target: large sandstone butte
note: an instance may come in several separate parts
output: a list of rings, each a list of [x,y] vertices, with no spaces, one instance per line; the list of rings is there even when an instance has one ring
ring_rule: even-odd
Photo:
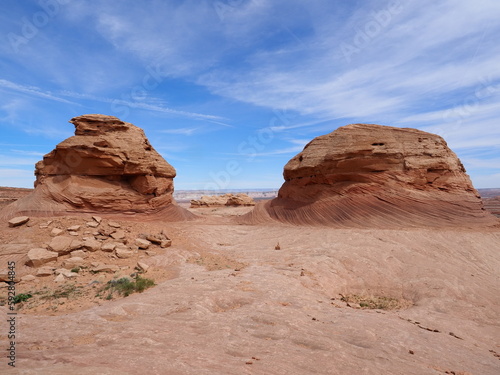
[[[272,219],[286,223],[354,227],[468,226],[495,225],[499,221],[484,210],[482,201],[458,157],[448,147],[444,139],[436,135],[414,129],[367,124],[352,124],[340,128],[329,134],[317,137],[305,146],[304,150],[290,160],[284,168],[284,183],[279,191],[277,198],[257,206],[254,211],[241,219],[245,222],[258,222]]]
[[[193,216],[187,211],[177,206],[172,196],[173,190],[173,179],[176,175],[175,169],[159,155],[149,142],[142,129],[112,116],[90,114],[73,118],[69,121],[75,126],[75,135],[59,143],[54,150],[44,156],[43,160],[37,163],[35,171],[36,178],[35,189],[32,193],[8,206],[0,214],[5,217],[21,214],[42,215],[76,213],[145,214],[158,214],[164,219],[176,220],[189,218]]]

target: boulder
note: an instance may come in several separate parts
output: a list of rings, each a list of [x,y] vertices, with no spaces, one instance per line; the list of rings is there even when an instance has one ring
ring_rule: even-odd
[[[88,238],[83,241],[83,245],[82,247],[87,250],[93,252],[100,250],[102,245],[100,241],[99,241],[94,238]]]
[[[123,246],[119,246],[115,249],[115,253],[118,258],[125,259],[132,257],[134,254],[135,253],[128,248]]]
[[[49,250],[56,252],[61,255],[66,254],[72,251],[80,248],[83,246],[83,242],[70,237],[64,236],[55,236],[51,241],[48,246]]]
[[[135,241],[135,245],[137,245],[139,249],[144,249],[142,250],[148,249],[151,244],[151,242],[147,240],[139,238],[138,237]]]
[[[25,264],[32,267],[38,267],[44,264],[49,262],[56,261],[58,257],[59,253],[57,252],[49,251],[43,248],[36,248],[29,250],[27,255],[28,259]]]
[[[64,230],[63,230],[59,228],[53,228],[51,232],[51,235],[54,236],[58,236],[64,233]]]
[[[304,150],[290,160],[284,167],[284,183],[275,199],[258,205],[252,212],[242,217],[239,222],[252,223],[274,220],[298,225],[322,225],[334,227],[424,227],[479,226],[496,225],[497,219],[483,210],[483,204],[460,160],[448,147],[443,138],[433,134],[414,129],[364,124],[353,124],[339,128],[332,133],[315,138],[305,146]]]
[[[150,267],[150,266],[143,262],[138,262],[136,267],[141,271],[143,271],[145,273],[147,272]]]
[[[13,281],[15,282],[19,282],[21,279],[16,275],[15,275],[12,280],[9,274],[9,270],[5,269],[1,269],[3,270],[0,270],[0,282],[9,282]]]
[[[114,251],[118,244],[120,243],[111,242],[107,242],[102,245],[101,250],[106,252],[110,252]]]
[[[28,222],[30,218],[26,216],[22,216],[18,217],[15,217],[9,220],[8,223],[9,227],[15,227],[20,226]]]

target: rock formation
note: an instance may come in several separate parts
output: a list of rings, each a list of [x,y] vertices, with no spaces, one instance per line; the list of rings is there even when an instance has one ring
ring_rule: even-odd
[[[329,134],[317,137],[305,146],[304,150],[289,161],[284,168],[284,182],[277,198],[260,205],[242,219],[247,223],[273,219],[286,223],[353,227],[463,226],[494,225],[498,221],[483,209],[483,204],[460,160],[448,147],[444,139],[436,135],[414,129],[364,124],[352,124],[340,128]]]
[[[75,135],[59,143],[54,150],[44,156],[43,160],[37,163],[35,171],[36,179],[34,192],[6,207],[0,214],[5,217],[15,213],[38,214],[61,214],[83,212],[87,213],[132,214],[159,214],[164,219],[184,219],[193,216],[185,210],[177,206],[172,196],[173,190],[173,179],[176,174],[176,170],[159,155],[149,142],[142,129],[111,116],[93,114],[76,117],[69,121],[75,126]]]
[[[191,204],[191,208],[209,207],[232,206],[254,206],[255,204],[254,200],[246,194],[241,193],[235,194],[228,193],[223,195],[218,196],[216,195],[212,196],[208,196],[204,195],[199,199],[189,201]]]

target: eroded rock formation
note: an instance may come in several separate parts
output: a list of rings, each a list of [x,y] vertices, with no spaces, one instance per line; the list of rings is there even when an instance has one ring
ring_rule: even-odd
[[[43,160],[37,163],[35,171],[36,179],[34,192],[5,208],[2,213],[3,216],[16,212],[53,214],[75,212],[90,212],[127,214],[148,213],[163,213],[164,218],[178,219],[191,217],[187,211],[177,206],[173,199],[173,179],[176,174],[176,170],[159,155],[149,142],[142,129],[111,116],[93,114],[76,117],[69,121],[75,126],[75,135],[59,143],[54,150],[44,156]]]
[[[228,193],[223,195],[218,196],[216,195],[212,196],[208,196],[204,195],[199,199],[189,201],[191,204],[191,208],[209,207],[230,206],[254,206],[255,204],[254,200],[246,194],[241,193],[235,194]]]
[[[414,129],[364,124],[352,124],[340,128],[329,134],[317,137],[305,146],[304,150],[289,161],[284,168],[284,182],[276,199],[259,206],[243,219],[252,222],[273,219],[294,224],[317,224],[333,226],[384,227],[419,226],[494,225],[497,220],[484,210],[482,202],[460,160],[448,147],[444,139],[436,135]]]

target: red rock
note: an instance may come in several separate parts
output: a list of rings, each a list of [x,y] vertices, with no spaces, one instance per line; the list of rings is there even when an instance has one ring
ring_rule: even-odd
[[[93,114],[76,117],[70,121],[75,127],[75,135],[61,142],[36,165],[35,173],[36,179],[34,192],[11,204],[2,211],[2,217],[11,217],[18,213],[32,213],[41,215],[74,213],[149,214],[158,214],[164,220],[178,220],[192,218],[192,214],[176,205],[172,197],[173,189],[173,179],[176,174],[176,170],[159,155],[149,142],[142,129],[111,116]]]
[[[247,195],[242,193],[238,194],[233,194],[229,193],[224,195],[204,196],[197,200],[190,200],[191,208],[209,207],[230,206],[251,206],[256,205],[252,198]]]
[[[340,128],[329,134],[317,137],[305,146],[304,150],[289,161],[284,168],[284,183],[279,191],[278,197],[257,207],[254,211],[244,217],[243,221],[250,222],[263,221],[272,219],[288,223],[353,227],[462,226],[495,225],[498,221],[484,210],[482,202],[460,160],[448,147],[444,139],[436,135],[414,129],[364,124],[352,124]]]

